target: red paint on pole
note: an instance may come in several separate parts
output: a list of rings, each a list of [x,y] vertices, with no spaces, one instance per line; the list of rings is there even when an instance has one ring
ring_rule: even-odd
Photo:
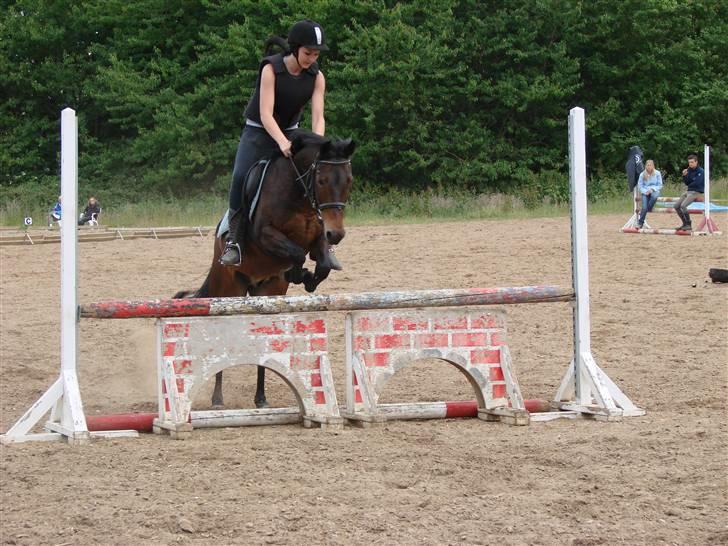
[[[458,418],[477,417],[478,413],[478,405],[476,400],[469,401],[453,401],[445,402],[446,408],[446,418]],[[525,409],[530,413],[542,413],[552,411],[548,401],[537,399],[528,399],[524,401]]]
[[[446,402],[446,418],[454,418],[477,417],[478,411],[478,406],[476,400],[470,401],[462,401]]]
[[[81,315],[90,318],[142,318],[167,317],[208,316],[210,312],[210,300],[205,298],[196,299],[178,299],[141,301],[137,302],[129,301],[98,302],[84,305]]]
[[[140,432],[152,432],[154,419],[159,416],[157,413],[128,413],[124,414],[118,414],[91,416],[86,417],[88,431],[136,430]]]

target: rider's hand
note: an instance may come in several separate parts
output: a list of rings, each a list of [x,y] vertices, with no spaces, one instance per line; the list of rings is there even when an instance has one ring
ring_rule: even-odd
[[[279,145],[280,150],[282,154],[286,157],[291,157],[291,148],[292,144],[289,140],[285,140],[285,142]]]

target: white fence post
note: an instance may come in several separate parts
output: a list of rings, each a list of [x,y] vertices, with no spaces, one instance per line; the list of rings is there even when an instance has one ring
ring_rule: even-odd
[[[710,224],[710,147],[706,144],[704,147],[704,179],[705,183],[704,192],[704,217],[707,229],[709,230]]]
[[[598,366],[591,352],[590,321],[590,308],[588,254],[585,118],[584,110],[579,107],[571,108],[569,116],[569,142],[571,206],[571,237],[573,290],[576,297],[573,315],[574,352],[572,361],[561,383],[554,401],[563,409],[595,415],[599,418],[610,420],[619,419],[623,416],[643,415],[644,411],[634,405]],[[573,384],[574,388],[574,402],[562,404],[567,388]]]
[[[585,126],[584,109],[576,107],[569,112],[569,141],[571,208],[572,283],[576,298],[573,315],[574,356],[576,401],[580,404],[591,404],[591,394],[588,386],[583,384],[581,373],[581,354],[591,352],[590,335],[589,283],[588,258],[587,205],[585,138]]]

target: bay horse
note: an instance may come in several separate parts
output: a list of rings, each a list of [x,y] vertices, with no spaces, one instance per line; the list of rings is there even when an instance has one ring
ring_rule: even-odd
[[[225,246],[224,234],[215,238],[213,260],[207,276],[201,287],[195,292],[178,292],[173,298],[192,297],[227,297],[285,295],[290,283],[303,284],[308,292],[312,292],[329,274],[332,267],[326,242],[331,245],[337,245],[345,236],[344,211],[353,184],[351,158],[356,144],[350,139],[333,141],[308,131],[296,130],[292,136],[291,158],[280,155],[271,159],[265,175],[254,212],[243,241],[239,241],[243,254],[242,264],[235,266],[224,266],[219,261]],[[260,408],[268,406],[265,395],[265,368],[258,365],[255,405]],[[212,399],[213,407],[223,407],[222,372],[217,372]],[[307,255],[317,263],[313,272],[303,267]]]

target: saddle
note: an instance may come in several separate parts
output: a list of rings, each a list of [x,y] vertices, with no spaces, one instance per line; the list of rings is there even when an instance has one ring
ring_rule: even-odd
[[[247,211],[247,221],[251,223],[260,197],[264,179],[271,160],[263,159],[255,163],[247,172],[243,185],[243,201],[242,205]],[[229,211],[228,209],[219,224],[216,234],[217,237],[221,238],[225,237],[229,230]]]

